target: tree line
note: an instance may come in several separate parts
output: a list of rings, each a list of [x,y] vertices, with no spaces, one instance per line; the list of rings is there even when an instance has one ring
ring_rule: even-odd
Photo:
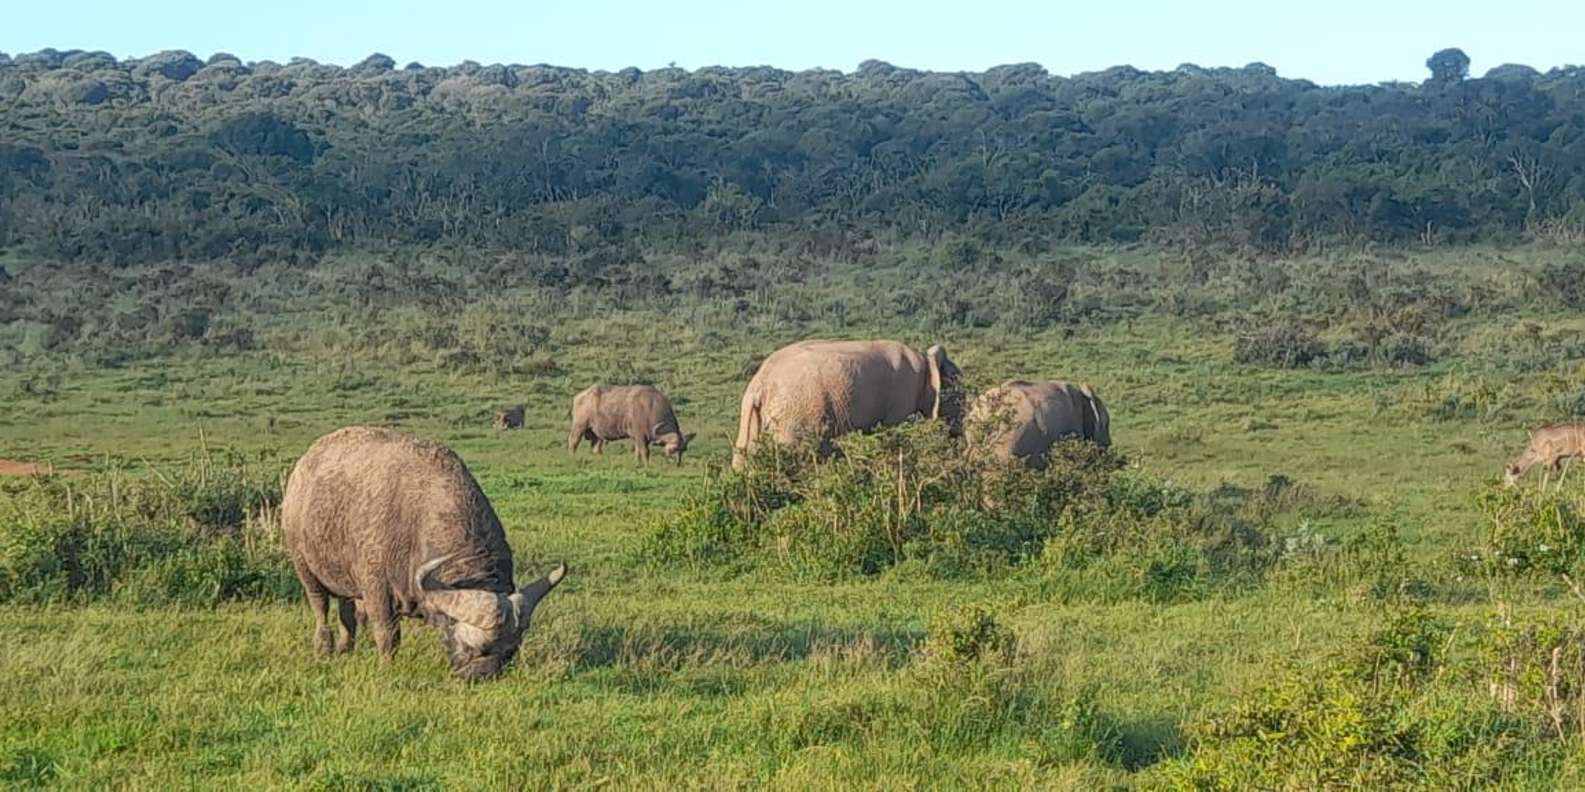
[[[653,244],[683,245],[738,232],[976,238],[991,243],[1136,241],[1284,253],[1339,242],[1454,243],[1536,236],[1585,240],[1585,68],[1500,67],[1475,80],[1458,49],[1433,54],[1425,82],[1333,87],[1282,77],[1265,65],[1147,72],[1125,67],[1061,78],[1034,64],[1000,66],[981,73],[927,73],[870,60],[853,72],[731,68],[590,71],[541,65],[404,66],[380,54],[347,68],[301,59],[282,64],[172,51],[125,61],[99,52],[46,51],[0,58],[0,248],[58,260],[120,264],[178,259],[287,259],[367,246],[441,244],[567,255]]]

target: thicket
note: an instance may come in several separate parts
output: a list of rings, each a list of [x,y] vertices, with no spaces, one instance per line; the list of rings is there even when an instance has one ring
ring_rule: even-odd
[[[1208,713],[1185,725],[1189,750],[1163,766],[1154,778],[1163,787],[1186,790],[1365,788],[1574,788],[1585,778],[1578,751],[1585,742],[1585,639],[1577,601],[1547,601],[1539,611],[1517,609],[1502,594],[1518,585],[1553,584],[1566,597],[1585,597],[1578,583],[1585,563],[1585,529],[1578,488],[1501,487],[1493,484],[1474,495],[1486,523],[1480,546],[1461,557],[1459,566],[1491,583],[1495,609],[1484,623],[1457,623],[1438,616],[1415,598],[1420,592],[1406,582],[1402,553],[1376,529],[1350,539],[1361,551],[1352,567],[1377,579],[1375,600],[1387,603],[1370,633],[1333,652],[1314,667],[1296,660],[1231,708]]]
[[[378,55],[349,68],[307,61],[245,63],[223,52],[204,60],[179,50],[126,61],[96,52],[43,50],[0,60],[0,244],[46,259],[106,263],[185,260],[280,261],[390,242],[574,255],[599,251],[619,261],[638,248],[680,245],[747,230],[789,236],[812,252],[860,253],[879,239],[902,237],[939,241],[946,256],[971,266],[979,249],[1015,246],[1030,240],[1094,243],[1145,241],[1192,250],[1220,247],[1267,252],[1318,250],[1336,242],[1447,243],[1535,237],[1574,242],[1585,237],[1585,70],[1507,65],[1476,80],[1456,69],[1441,69],[1424,82],[1332,87],[1281,77],[1265,65],[1144,72],[1126,66],[1063,78],[1028,63],[977,73],[927,73],[869,60],[852,73],[761,68],[596,72],[542,65],[405,66]]]
[[[1480,570],[1493,575],[1558,579],[1562,575],[1585,583],[1585,512],[1585,492],[1576,486],[1563,486],[1556,481],[1546,488],[1527,482],[1515,487],[1491,486],[1476,493],[1476,503],[1486,521],[1482,546],[1472,550],[1465,560]],[[1532,474],[1540,479],[1540,470]]]
[[[771,445],[759,450],[744,471],[713,470],[683,498],[682,508],[656,526],[643,551],[647,557],[709,568],[754,568],[822,579],[877,575],[980,576],[1022,571],[1048,579],[1052,595],[1173,601],[1262,582],[1274,566],[1294,553],[1279,522],[1298,515],[1333,515],[1355,508],[1350,504],[1321,498],[1283,476],[1273,476],[1260,491],[1228,486],[1197,493],[1125,466],[1120,457],[1086,442],[1068,442],[1055,447],[1043,472],[969,454],[936,423],[919,421],[879,433],[839,437],[834,458],[827,462]],[[1311,535],[1310,559],[1334,552],[1328,539]]]
[[[1179,257],[1090,249],[984,252],[973,269],[944,264],[934,250],[910,242],[880,247],[860,259],[802,255],[784,242],[752,235],[718,240],[696,257],[656,250],[596,265],[569,256],[402,251],[337,258],[312,265],[156,264],[123,268],[38,262],[18,269],[0,291],[0,364],[81,362],[104,367],[176,351],[305,353],[518,377],[556,376],[570,347],[588,347],[586,321],[609,327],[619,314],[643,324],[664,321],[720,340],[856,333],[931,336],[984,333],[1016,338],[1041,331],[1165,317],[1195,323],[1205,336],[1226,338],[1233,360],[1253,366],[1339,368],[1416,365],[1470,353],[1459,345],[1472,317],[1491,318],[1539,308],[1565,310],[1568,297],[1545,286],[1553,271],[1585,266],[1576,251],[1532,248],[1531,264],[1481,250],[1481,267],[1436,267],[1437,261],[1388,253],[1338,253],[1316,258],[1256,260],[1228,256],[1200,266]],[[1505,336],[1484,342],[1477,353],[1503,369],[1531,372],[1585,359],[1585,341],[1521,321]],[[541,282],[523,272],[581,272],[569,286],[558,275]],[[1576,384],[1565,396],[1577,400],[1585,385]]]
[[[1185,756],[1165,764],[1155,777],[1158,786],[1179,790],[1564,788],[1578,784],[1579,709],[1582,676],[1576,630],[1557,630],[1547,619],[1500,619],[1477,629],[1478,653],[1456,653],[1454,626],[1419,606],[1399,602],[1388,609],[1375,630],[1332,653],[1317,668],[1296,663],[1229,709],[1207,714],[1186,727],[1189,749]]]
[[[820,747],[859,747],[904,740],[910,745],[925,745],[935,757],[972,756],[988,752],[1017,756],[1040,766],[1085,762],[1116,765],[1123,759],[1122,731],[1118,723],[1098,706],[1093,690],[1074,689],[1019,651],[1019,635],[999,620],[990,605],[967,605],[939,613],[932,619],[927,636],[900,669],[884,668],[885,685],[832,685],[829,675],[844,668],[860,672],[876,672],[879,660],[874,653],[854,652],[807,688],[800,684],[773,700],[760,716],[762,737],[779,755]]]
[[[124,470],[85,476],[54,476],[0,479],[0,603],[80,604],[105,600],[141,605],[211,605],[234,600],[291,599],[301,595],[280,543],[275,511],[281,496],[280,470],[224,452],[205,452],[184,465],[138,471]]]

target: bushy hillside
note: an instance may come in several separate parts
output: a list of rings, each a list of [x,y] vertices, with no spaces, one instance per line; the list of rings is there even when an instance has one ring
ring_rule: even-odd
[[[1030,64],[997,67],[983,73],[931,73],[869,61],[852,73],[761,68],[595,72],[549,66],[405,66],[377,54],[348,69],[301,59],[285,65],[169,52],[124,62],[102,53],[45,51],[0,60],[0,244],[42,257],[107,262],[238,257],[261,260],[378,244],[441,243],[555,253],[679,243],[745,229],[786,230],[817,239],[962,233],[1008,245],[1033,239],[1090,242],[1136,240],[1291,251],[1334,241],[1491,241],[1526,234],[1573,238],[1585,233],[1585,70],[1502,66],[1480,79],[1466,79],[1468,59],[1455,49],[1435,54],[1426,83],[1331,88],[1279,77],[1268,66],[1145,73],[1125,66],[1063,79]]]

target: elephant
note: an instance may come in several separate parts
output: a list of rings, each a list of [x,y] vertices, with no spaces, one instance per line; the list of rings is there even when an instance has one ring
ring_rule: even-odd
[[[960,371],[940,344],[929,347],[924,353],[892,340],[807,340],[782,347],[764,360],[742,396],[739,430],[734,446],[733,468],[742,469],[763,435],[790,446],[816,442],[822,451],[829,451],[829,440],[852,431],[894,425],[916,415],[945,420],[955,434],[961,421]]]
[[[971,449],[986,450],[1003,459],[1021,459],[1031,468],[1042,470],[1048,465],[1047,453],[1052,444],[1066,438],[1082,438],[1105,448],[1111,445],[1109,412],[1099,395],[1087,384],[1011,380],[984,393],[970,407],[965,434]]]

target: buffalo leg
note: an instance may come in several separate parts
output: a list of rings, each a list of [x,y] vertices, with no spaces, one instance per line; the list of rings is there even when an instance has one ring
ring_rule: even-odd
[[[642,465],[648,466],[650,461],[650,439],[643,436],[635,436],[633,440],[635,456]]]
[[[376,648],[381,657],[387,659],[393,657],[400,643],[400,627],[393,609],[390,592],[376,588],[377,593],[368,594],[369,589],[365,589],[364,616],[371,630]]]
[[[350,653],[354,649],[360,616],[356,602],[348,598],[338,598],[338,614],[342,629],[337,639],[335,649],[338,654]]]
[[[313,641],[316,652],[321,655],[330,655],[335,646],[334,632],[328,622],[328,615],[330,594],[305,566],[294,559],[293,565],[301,583],[314,617]]]

